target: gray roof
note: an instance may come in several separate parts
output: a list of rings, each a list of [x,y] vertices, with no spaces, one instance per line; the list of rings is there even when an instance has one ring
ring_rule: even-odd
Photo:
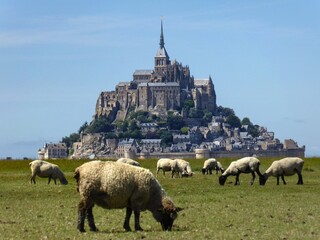
[[[180,86],[179,83],[174,82],[170,82],[166,83],[162,82],[157,83],[151,82],[147,82],[149,83],[142,83],[138,84],[138,87],[142,87],[146,86],[153,87],[178,87]]]
[[[116,85],[119,86],[126,86],[130,85],[130,82],[120,82]]]
[[[209,79],[195,79],[194,81],[194,85],[198,86],[207,85],[209,84]]]
[[[164,47],[162,48],[160,47],[157,52],[156,57],[163,58],[164,57],[169,58],[169,56],[165,48]]]
[[[143,143],[160,143],[161,141],[161,139],[142,139],[141,142],[141,143],[145,144]]]
[[[134,70],[136,71],[132,74],[135,75],[151,75],[153,72],[153,70]]]

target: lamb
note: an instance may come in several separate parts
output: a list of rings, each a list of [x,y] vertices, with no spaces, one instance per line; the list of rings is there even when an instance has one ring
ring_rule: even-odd
[[[164,177],[166,171],[171,171],[172,173],[172,179],[174,175],[174,174],[179,171],[178,164],[177,166],[177,161],[173,160],[169,158],[160,158],[157,162],[157,169],[156,176],[158,176],[159,171],[162,169]]]
[[[214,158],[210,158],[208,159],[204,162],[204,165],[202,169],[202,173],[205,174],[212,174],[212,171],[215,170],[217,175],[220,170],[222,174],[224,171],[224,170],[220,162],[219,162]]]
[[[290,176],[295,174],[295,172],[298,176],[298,180],[297,184],[299,185],[303,185],[303,180],[301,172],[305,161],[300,158],[294,157],[288,157],[277,161],[274,161],[271,165],[260,178],[260,185],[265,185],[265,184],[267,180],[270,176],[273,176],[277,178],[277,185],[279,185],[279,178],[281,177],[282,180],[284,185],[286,184],[284,177],[285,176]]]
[[[257,158],[253,157],[246,157],[235,161],[231,162],[229,166],[223,173],[219,178],[219,181],[220,185],[224,185],[226,180],[228,176],[232,175],[232,176],[236,175],[236,180],[235,185],[240,185],[239,176],[242,173],[250,173],[252,174],[251,185],[253,184],[256,176],[255,175],[255,171],[259,176],[260,177],[261,176],[260,169],[259,171],[260,162]]]
[[[181,173],[181,177],[186,177],[193,176],[193,173],[189,162],[185,160],[181,159],[175,159],[176,162],[177,160],[178,169],[177,171],[179,176],[179,173]]]
[[[61,184],[65,185],[69,184],[63,173],[57,165],[41,160],[35,160],[29,163],[29,165],[32,173],[31,175],[30,182],[36,184],[35,177],[38,176],[42,178],[48,178],[48,184],[50,184],[51,179],[53,179],[55,184],[56,184],[56,179],[59,179]]]
[[[121,158],[116,161],[119,162],[130,164],[134,166],[139,166],[139,167],[141,166],[140,163],[132,159],[128,158]]]
[[[78,222],[77,227],[80,232],[85,232],[84,223],[86,216],[91,231],[97,231],[94,220],[92,209],[95,204],[104,208],[111,209],[115,209],[126,208],[126,214],[123,227],[127,231],[131,231],[129,223],[133,210],[134,214],[134,222],[136,231],[142,230],[140,223],[140,211],[149,210],[153,215],[156,221],[160,222],[163,230],[171,231],[174,221],[177,217],[177,213],[183,209],[176,207],[172,200],[168,196],[150,170],[122,163],[109,161],[104,162],[98,160],[85,163],[75,170],[75,177],[77,184],[77,190],[80,195],[80,201],[78,207]]]

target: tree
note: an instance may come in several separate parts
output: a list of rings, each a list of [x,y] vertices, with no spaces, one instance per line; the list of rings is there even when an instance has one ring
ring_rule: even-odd
[[[213,116],[211,112],[207,111],[204,111],[203,121],[204,119],[205,123],[208,123],[212,121],[212,116]]]
[[[217,109],[217,114],[219,115],[223,115],[221,116],[227,117],[231,115],[235,115],[235,113],[233,109],[229,108],[225,108],[221,106],[220,105]]]
[[[88,123],[86,122],[85,121],[79,129],[78,131],[79,135],[81,132],[85,132],[85,131],[88,127]]]
[[[166,147],[170,146],[173,142],[173,137],[171,132],[169,131],[163,131],[160,133],[160,137],[162,141],[161,142],[162,146]]]
[[[65,145],[69,148],[72,147],[73,143],[81,141],[80,140],[80,135],[77,133],[73,133],[68,136],[63,137],[61,142],[67,144]]]
[[[231,124],[229,125],[233,128],[239,128],[241,127],[241,123],[240,119],[236,116],[235,115],[231,115],[227,117],[226,122],[226,123]]]
[[[247,117],[243,118],[243,120],[241,122],[242,125],[248,125],[248,126],[252,125],[252,124],[249,118]]]
[[[92,124],[87,128],[87,132],[90,133],[94,133],[109,132],[113,130],[113,127],[107,118],[103,117],[99,117],[98,119],[94,120]]]
[[[174,130],[180,130],[185,124],[183,117],[179,115],[175,115],[171,114],[167,116],[167,122],[169,129]]]
[[[184,134],[188,134],[189,130],[189,127],[182,127],[180,130],[181,133]]]

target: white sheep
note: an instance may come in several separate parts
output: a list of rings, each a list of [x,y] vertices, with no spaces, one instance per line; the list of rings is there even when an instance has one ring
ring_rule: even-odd
[[[300,158],[294,157],[288,157],[280,160],[274,161],[271,165],[260,178],[260,185],[265,185],[265,184],[267,180],[270,176],[273,176],[277,178],[277,185],[279,185],[279,178],[281,177],[283,184],[286,184],[284,177],[285,176],[290,176],[296,174],[298,175],[298,180],[297,185],[302,185],[303,184],[303,180],[301,172],[305,161]]]
[[[128,158],[120,158],[116,161],[119,162],[125,163],[135,166],[139,166],[139,167],[141,166],[140,163],[132,159]]]
[[[175,159],[175,161],[177,161],[178,168],[177,173],[178,171],[178,175],[181,174],[181,177],[186,177],[193,176],[193,173],[189,162],[185,160],[181,159]]]
[[[260,162],[257,158],[253,157],[246,157],[240,159],[236,161],[231,162],[229,166],[223,173],[219,178],[219,181],[220,185],[224,185],[227,178],[227,177],[231,175],[236,177],[235,185],[240,185],[239,176],[242,173],[250,173],[252,174],[251,185],[253,184],[256,176],[255,177],[255,172],[260,176],[261,176],[260,169],[259,171]]]
[[[85,232],[84,223],[86,216],[91,231],[97,231],[94,220],[92,209],[95,204],[104,208],[111,209],[115,209],[126,208],[126,215],[123,227],[127,231],[131,231],[129,223],[132,210],[134,213],[134,222],[136,231],[142,230],[140,223],[140,211],[148,210],[152,212],[154,218],[161,223],[162,229],[171,231],[173,223],[177,216],[177,213],[182,209],[175,206],[153,174],[148,169],[135,167],[131,165],[117,162],[107,161],[90,161],[75,169],[75,178],[77,182],[77,189],[80,194],[80,201],[78,207],[78,223],[77,227],[80,232]]]
[[[224,171],[224,170],[220,162],[219,162],[214,158],[210,158],[205,161],[204,162],[203,168],[202,169],[202,173],[205,174],[212,174],[212,171],[215,170],[217,175],[220,170],[222,174]]]
[[[160,170],[164,171],[163,172],[164,177],[166,171],[171,171],[172,175],[172,179],[174,175],[174,174],[179,171],[178,164],[177,166],[177,161],[173,160],[169,158],[160,158],[157,162],[157,170],[156,175],[157,177]]]
[[[29,165],[31,169],[31,177],[30,179],[31,183],[36,183],[35,179],[36,175],[42,178],[48,178],[48,184],[50,183],[51,179],[53,179],[55,184],[56,184],[56,179],[59,179],[61,184],[65,185],[69,184],[63,173],[57,165],[41,160],[35,160],[31,162],[30,161]]]

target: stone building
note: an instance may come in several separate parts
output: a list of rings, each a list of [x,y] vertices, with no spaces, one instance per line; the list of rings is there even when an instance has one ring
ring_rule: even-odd
[[[47,159],[64,158],[68,158],[67,147],[65,143],[47,143],[45,144],[44,144],[43,148],[38,150],[38,159],[42,160]]]
[[[196,110],[208,110],[214,114],[216,110],[216,96],[213,82],[211,78],[195,80],[191,74],[188,66],[184,66],[175,60],[172,63],[165,47],[162,20],[159,47],[154,58],[154,69],[142,69],[134,71],[132,81],[126,82],[120,82],[116,87],[116,91],[102,92],[98,98],[94,117],[97,118],[101,116],[107,117],[112,121],[116,119],[124,120],[129,108],[133,107],[136,111],[141,110],[150,112],[156,114],[162,113],[166,114],[168,110],[173,110],[180,111],[182,108],[186,99],[193,99]]]

